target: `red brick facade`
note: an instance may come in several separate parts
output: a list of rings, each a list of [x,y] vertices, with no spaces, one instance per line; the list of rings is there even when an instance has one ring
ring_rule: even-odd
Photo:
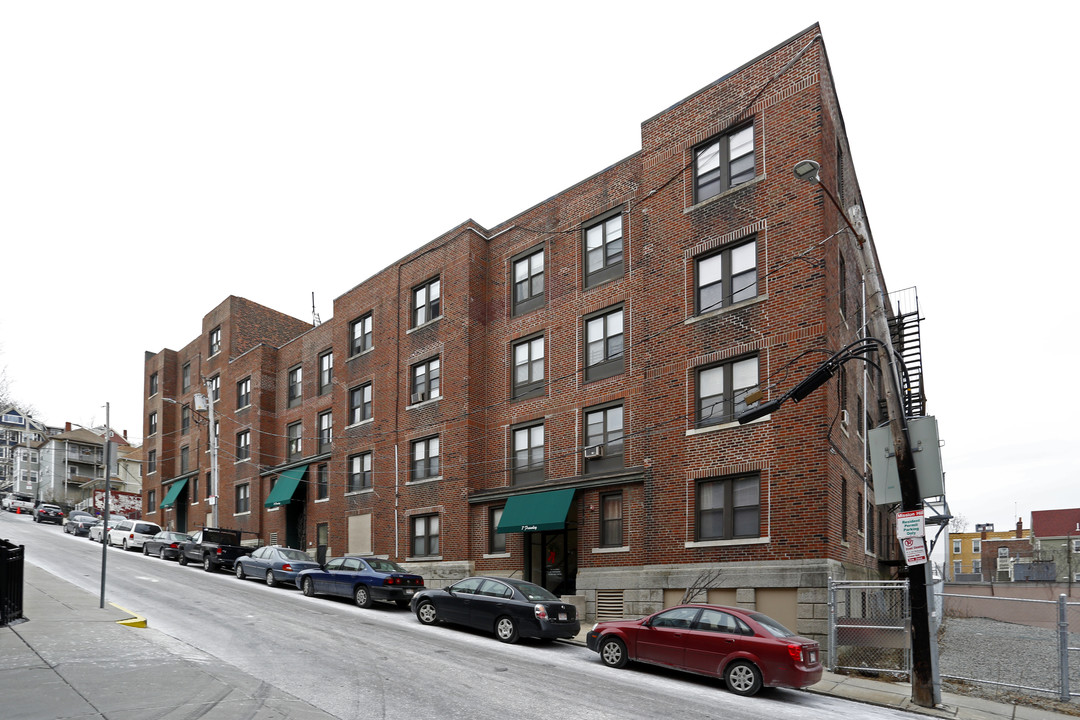
[[[491,229],[467,221],[335,299],[333,318],[316,327],[232,296],[203,319],[203,334],[181,350],[147,354],[146,384],[156,372],[160,391],[147,399],[146,449],[157,451],[157,474],[147,475],[147,516],[174,527],[203,525],[209,505],[184,497],[168,509],[159,506],[179,477],[179,448],[189,446],[188,474],[205,497],[209,462],[205,419],[182,433],[179,407],[204,390],[202,378],[220,377],[220,524],[249,531],[252,539],[315,548],[322,527],[331,553],[368,552],[407,562],[437,583],[472,572],[526,575],[585,603],[588,614],[644,613],[681,594],[705,570],[719,570],[707,597],[761,608],[812,636],[823,635],[826,576],[878,576],[895,543],[865,484],[864,426],[878,421],[878,376],[857,362],[809,397],[759,421],[741,426],[730,417],[753,384],[769,399],[779,396],[861,332],[860,249],[819,187],[796,180],[791,169],[802,158],[820,161],[822,181],[848,209],[862,203],[819,29],[815,26],[644,122],[641,151]],[[573,489],[563,529],[493,536],[492,509],[542,505],[538,492]],[[282,508],[264,508],[273,480],[301,464],[308,466],[296,494]],[[414,316],[415,292],[438,279],[439,303],[418,326]],[[371,452],[370,487],[349,488],[351,457]],[[723,153],[714,196],[704,199],[712,166],[695,158],[715,142]],[[371,420],[350,418],[351,391],[371,383]],[[352,323],[371,314],[371,347],[353,353]],[[515,466],[515,437],[529,441],[543,467]],[[424,463],[429,477],[415,477],[411,460],[417,440],[439,464]],[[417,367],[430,382],[437,359],[438,392],[415,397]],[[319,448],[319,414],[332,411],[332,444]],[[320,355],[333,352],[333,385],[320,387]],[[289,407],[290,370],[302,369],[302,396]],[[287,456],[289,426],[301,423],[299,455]],[[530,270],[528,290],[515,304],[516,270]],[[237,384],[251,378],[250,404],[237,407]],[[250,459],[239,460],[238,433],[250,432]],[[222,351],[208,358],[211,332],[220,327]],[[180,388],[183,364],[191,364],[192,388]],[[238,513],[238,487],[245,486],[250,509]],[[515,398],[514,372],[529,382]],[[604,456],[587,458],[585,448],[599,444]],[[158,412],[157,434],[150,434],[149,415]],[[594,235],[607,243],[589,254]],[[746,381],[756,362],[758,383]]]

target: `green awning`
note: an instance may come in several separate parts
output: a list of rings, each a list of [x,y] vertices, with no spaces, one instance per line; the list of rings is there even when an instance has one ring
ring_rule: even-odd
[[[175,503],[180,493],[186,485],[188,479],[184,478],[171,484],[165,497],[160,505],[161,509],[172,507]]]
[[[302,465],[288,470],[280,474],[278,480],[264,503],[266,508],[281,506],[290,503],[308,466]]]
[[[509,497],[507,501],[499,523],[496,529],[497,533],[544,531],[564,529],[569,508],[574,496],[575,490],[571,488]]]

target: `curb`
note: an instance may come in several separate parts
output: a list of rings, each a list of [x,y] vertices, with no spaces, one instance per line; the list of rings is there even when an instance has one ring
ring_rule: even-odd
[[[114,603],[109,604],[123,612],[132,616],[122,620],[115,621],[119,624],[131,627],[140,628],[147,628],[148,624],[146,618],[136,614]]]

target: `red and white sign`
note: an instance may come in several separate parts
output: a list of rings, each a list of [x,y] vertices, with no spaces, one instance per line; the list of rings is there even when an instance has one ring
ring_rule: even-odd
[[[923,537],[907,537],[899,539],[904,552],[905,561],[908,566],[915,565],[925,564],[928,560],[926,551],[925,542]]]

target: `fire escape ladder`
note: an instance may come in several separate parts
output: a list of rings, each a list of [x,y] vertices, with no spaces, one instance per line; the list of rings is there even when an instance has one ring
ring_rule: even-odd
[[[902,360],[906,369],[906,376],[900,379],[906,382],[904,401],[905,411],[909,417],[925,415],[926,405],[920,335],[920,317],[916,287],[912,287],[889,295],[894,312],[889,321],[892,343]]]

